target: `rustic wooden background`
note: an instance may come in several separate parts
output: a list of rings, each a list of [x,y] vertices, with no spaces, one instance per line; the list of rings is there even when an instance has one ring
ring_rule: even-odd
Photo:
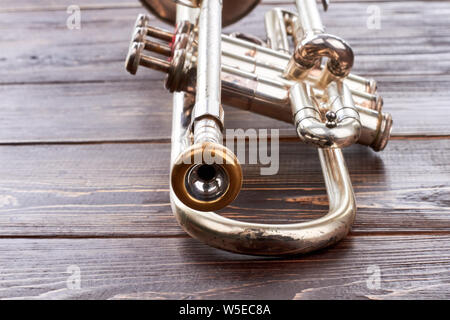
[[[351,235],[336,246],[310,255],[286,259],[259,258],[236,255],[216,250],[188,237],[176,223],[169,206],[168,186],[171,110],[171,95],[162,88],[162,74],[142,69],[135,78],[125,72],[123,64],[135,16],[144,10],[135,0],[39,0],[0,0],[0,298],[85,298],[116,299],[139,298],[234,298],[277,299],[346,298],[369,299],[450,298],[450,111],[450,1],[334,1],[323,19],[329,31],[345,38],[353,46],[356,56],[354,73],[376,78],[385,101],[385,111],[392,113],[395,122],[392,139],[384,152],[376,153],[361,146],[353,146],[344,151],[356,193],[359,212]],[[327,211],[327,201],[316,151],[295,141],[295,132],[289,125],[234,109],[226,108],[226,126],[230,128],[282,128],[281,169],[277,176],[263,177],[256,166],[244,166],[245,182],[239,198],[222,213],[227,216],[249,221],[286,222],[316,217]],[[263,13],[275,5],[293,9],[292,1],[265,0],[253,13],[225,31],[243,30],[264,38]],[[66,7],[74,2],[81,7],[81,30],[68,30]],[[381,30],[368,30],[366,24],[370,4],[381,8]],[[66,284],[71,264],[81,269],[81,289],[68,289]],[[378,267],[382,277],[379,289],[370,285],[370,277]]]

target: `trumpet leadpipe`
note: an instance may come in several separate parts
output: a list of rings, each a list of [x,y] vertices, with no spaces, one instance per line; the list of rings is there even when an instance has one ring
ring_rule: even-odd
[[[242,183],[242,172],[236,156],[222,144],[223,116],[221,101],[221,32],[222,0],[208,0],[201,3],[199,22],[199,31],[197,53],[196,78],[195,88],[195,103],[192,110],[191,127],[193,144],[178,155],[172,167],[171,174],[171,184],[176,197],[190,208],[201,211],[219,210],[234,200],[240,190]]]
[[[220,39],[221,33],[221,20],[222,4],[221,0],[209,0],[201,2],[201,8],[199,22],[199,34],[198,41],[196,81],[196,101],[193,112],[194,130],[194,143],[203,142],[212,139],[212,142],[219,142],[216,136],[220,139],[220,132],[223,125],[223,112],[221,104],[221,80],[220,76],[221,56],[221,43]],[[203,134],[199,135],[197,132],[197,126],[201,132],[203,126],[211,128],[209,131],[212,133],[209,137]],[[216,125],[210,125],[211,121],[216,122]],[[218,131],[215,133],[211,132]]]

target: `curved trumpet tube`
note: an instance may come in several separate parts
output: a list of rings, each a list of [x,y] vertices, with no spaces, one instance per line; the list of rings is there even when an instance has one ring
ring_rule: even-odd
[[[332,81],[346,77],[350,72],[353,65],[354,57],[351,47],[342,39],[333,35],[325,34],[315,0],[296,0],[298,10],[301,29],[295,32],[297,39],[297,46],[293,55],[288,64],[285,72],[285,76],[291,79],[303,80],[312,68],[324,57],[328,57],[329,59],[325,69],[323,71],[319,83],[323,89]],[[301,38],[300,42],[297,38]]]
[[[350,179],[341,149],[318,149],[320,161],[323,173],[329,201],[329,212],[321,218],[308,222],[289,224],[261,224],[242,222],[223,217],[213,212],[200,212],[185,205],[172,190],[177,187],[172,184],[170,195],[172,210],[176,218],[185,231],[193,237],[214,247],[233,252],[252,255],[278,256],[305,253],[329,246],[337,242],[346,236],[351,228],[356,212],[356,205]],[[172,139],[172,162],[183,152],[185,135],[187,127],[182,123],[186,123],[182,96],[175,96],[174,101]]]
[[[344,148],[357,142],[361,133],[361,124],[359,119],[359,115],[355,108],[351,95],[346,86],[341,82],[332,82],[327,89],[328,99],[331,103],[330,111],[326,112],[327,122],[322,122],[318,106],[311,100],[308,86],[304,83],[296,83],[289,89],[290,95],[291,106],[298,135],[304,142],[316,145],[321,148],[326,148],[330,147],[337,148]]]
[[[354,56],[351,48],[342,38],[327,34],[319,34],[305,39],[301,41],[287,67],[285,74],[289,79],[303,79],[316,64],[319,63],[322,57],[328,57],[329,59],[325,69],[337,78],[342,78],[348,75],[353,65]]]

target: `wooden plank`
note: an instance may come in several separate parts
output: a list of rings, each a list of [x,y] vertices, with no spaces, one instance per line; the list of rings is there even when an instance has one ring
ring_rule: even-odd
[[[136,140],[151,140],[169,139],[171,127],[171,111],[172,101],[171,94],[163,88],[162,80],[160,81],[110,82],[106,83],[81,83],[20,85],[0,86],[0,95],[4,101],[0,114],[0,139],[1,143],[44,142],[55,141],[62,142]]]
[[[28,237],[43,236],[71,237],[170,236],[184,235],[171,213],[168,194],[169,144],[120,144],[13,146],[0,146],[0,236]],[[385,152],[377,154],[363,147],[355,146],[345,150],[345,155],[356,194],[358,212],[353,233],[385,233],[450,232],[450,164],[447,157],[450,147],[450,140],[395,140],[390,142]],[[294,142],[281,142],[279,173],[273,176],[261,176],[259,165],[244,165],[244,186],[237,200],[221,211],[223,215],[241,220],[274,223],[290,223],[319,217],[327,211],[327,200],[316,149]]]
[[[77,0],[75,5],[74,1],[66,0],[40,0],[39,2],[31,0],[3,0],[0,12],[4,12],[43,11],[66,11],[69,6],[74,5],[79,6],[81,10],[85,10],[114,8],[118,9],[142,7],[141,3],[137,0],[129,0],[125,1],[115,0]]]
[[[157,81],[141,81],[98,83],[19,85],[0,86],[0,95],[3,100],[0,112],[0,143],[65,142],[108,141],[139,141],[160,140],[169,141],[171,128],[171,96],[163,87],[162,79]],[[386,112],[390,112],[394,120],[392,136],[400,136],[420,134],[433,135],[449,135],[450,131],[446,117],[450,95],[448,88],[450,81],[436,82],[403,81],[391,79],[380,83],[379,87],[384,96]],[[296,133],[292,125],[229,107],[225,107],[225,124],[227,128],[279,128],[282,136],[296,137]]]
[[[4,0],[0,13],[0,170],[0,298],[108,298],[112,299],[201,298],[349,299],[450,298],[449,236],[450,228],[450,166],[448,159],[450,140],[423,138],[391,141],[386,151],[377,154],[356,145],[345,151],[358,203],[358,214],[352,234],[336,246],[311,255],[289,259],[268,259],[234,255],[216,250],[187,237],[174,221],[168,201],[170,94],[161,89],[161,74],[141,71],[135,79],[124,73],[122,63],[134,17],[141,10],[137,2],[109,0],[79,0],[82,10],[82,31],[68,31],[65,27],[66,1]],[[446,108],[449,101],[449,9],[444,2],[376,3],[382,9],[382,29],[373,31],[365,27],[368,3],[345,3],[335,3],[323,19],[328,30],[345,38],[354,46],[357,57],[355,71],[378,78],[387,111],[392,112],[396,122],[395,135],[449,135]],[[220,214],[247,221],[286,223],[318,217],[326,211],[326,197],[316,151],[287,138],[281,145],[279,175],[267,177],[260,175],[259,166],[244,166],[245,184],[239,198]],[[283,128],[282,134],[292,136],[294,131],[288,125],[235,110],[227,110],[227,127]],[[268,6],[261,6],[247,19],[227,30],[245,30],[263,37],[262,14],[276,0],[267,0]],[[69,290],[66,285],[70,265],[81,267],[81,290]],[[372,288],[369,283],[375,269],[381,272],[380,288]],[[126,141],[134,143],[101,143]]]
[[[2,83],[73,81],[98,81],[130,79],[123,69],[123,62],[127,49],[132,25],[137,13],[143,10],[139,8],[117,10],[113,9],[87,10],[83,12],[81,30],[68,30],[66,26],[67,13],[63,11],[37,12],[14,12],[0,13],[1,43],[0,78]],[[414,6],[406,6],[402,3],[382,2],[378,4],[382,12],[382,22],[380,30],[367,29],[367,4],[343,3],[336,3],[333,10],[324,15],[324,22],[328,30],[346,39],[354,48],[356,56],[354,72],[369,76],[392,75],[446,75],[450,65],[448,20],[449,8],[445,2],[414,2]],[[227,29],[227,31],[243,30],[265,38],[262,15],[268,8],[260,5],[247,18]],[[144,79],[155,77],[156,72],[141,72],[138,78]],[[423,27],[417,28],[417,21],[421,21]],[[16,21],[22,21],[21,27],[17,28]],[[291,4],[284,8],[294,8]],[[155,21],[155,25],[163,25]]]
[[[448,299],[450,295],[450,236],[403,236],[387,237],[371,236],[367,237],[350,237],[333,247],[311,255],[288,259],[269,259],[236,255],[216,250],[189,238],[161,239],[0,239],[0,298],[77,299],[318,299]],[[67,282],[73,271],[68,273],[69,266],[80,271],[80,289],[68,289]],[[380,282],[373,282],[378,271],[380,275]]]

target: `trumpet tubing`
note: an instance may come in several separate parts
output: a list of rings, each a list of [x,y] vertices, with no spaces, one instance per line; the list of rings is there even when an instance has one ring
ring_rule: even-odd
[[[223,118],[223,111],[221,103],[221,43],[220,38],[221,32],[222,0],[208,0],[194,5],[200,5],[197,59],[196,95],[191,117],[192,145],[179,154],[172,167],[171,174],[171,183],[174,193],[183,203],[196,210],[205,211],[221,209],[235,199],[240,190],[242,183],[242,173],[240,165],[236,156],[222,144]]]
[[[267,43],[251,35],[239,33],[228,35],[221,33],[221,25],[238,19],[256,4],[258,0],[225,0],[222,11],[222,0],[179,0],[174,10],[168,0],[144,0],[157,15],[164,19],[176,11],[176,25],[174,33],[148,25],[151,19],[146,15],[138,15],[125,66],[134,75],[140,65],[166,73],[165,87],[173,94],[172,143],[170,193],[172,209],[180,225],[192,236],[212,246],[233,252],[258,255],[284,255],[304,253],[323,248],[340,240],[349,232],[356,213],[356,204],[350,180],[341,149],[356,143],[369,146],[376,151],[383,150],[388,142],[392,125],[391,114],[382,112],[383,100],[377,93],[376,81],[350,73],[353,63],[353,51],[343,39],[325,33],[315,0],[296,0],[298,14],[277,8],[268,11],[264,17]],[[239,193],[243,177],[240,164],[234,153],[223,145],[224,115],[222,103],[293,124],[301,141],[317,148],[326,186],[330,209],[326,215],[313,221],[283,225],[247,223],[224,218],[211,211],[220,209],[232,202]],[[294,41],[295,49],[291,52],[289,37]],[[328,7],[328,0],[323,0],[324,9]],[[149,55],[151,51],[159,56]]]
[[[289,97],[289,89],[296,81],[283,78],[283,71],[289,63],[289,55],[248,41],[225,35],[221,35],[222,57],[222,100],[225,104],[287,122],[292,123],[291,103]],[[383,150],[389,138],[392,125],[392,119],[390,115],[382,112],[383,100],[379,95],[367,92],[376,88],[375,81],[351,74],[343,82],[349,88],[357,111],[364,114],[361,120],[361,134],[358,143],[369,146],[376,151]],[[196,88],[197,38],[194,26],[184,22],[174,35],[174,41],[172,47],[173,55],[170,68],[162,68],[157,64],[149,67],[159,71],[169,70],[166,80],[166,87],[171,91],[184,91],[196,95]],[[320,100],[324,97],[324,90],[319,86],[315,86],[320,79],[318,75],[321,71],[317,69],[312,69],[305,80],[312,85],[315,97]],[[134,55],[131,49],[132,57],[147,57],[143,52],[144,46],[138,55]]]
[[[321,74],[318,85],[323,88],[333,81],[339,80],[348,76],[353,65],[354,57],[351,47],[342,39],[333,35],[325,34],[325,32],[315,0],[296,0],[296,5],[299,13],[297,29],[293,34],[295,38],[296,49],[285,70],[285,77],[292,79],[303,80],[309,72],[323,57],[327,57],[328,61]]]

